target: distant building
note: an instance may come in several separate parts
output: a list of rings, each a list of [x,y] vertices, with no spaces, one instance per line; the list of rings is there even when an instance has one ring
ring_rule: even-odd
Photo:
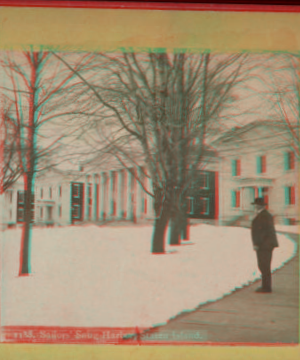
[[[214,148],[207,150],[194,182],[189,189],[187,197],[188,216],[192,218],[217,220],[219,224],[232,224],[237,220],[249,222],[253,213],[252,201],[258,196],[263,196],[277,223],[294,224],[299,221],[298,208],[299,183],[298,178],[298,162],[291,146],[291,137],[287,129],[280,124],[260,121],[239,128],[235,128],[224,134],[212,143]],[[66,225],[91,222],[101,222],[109,220],[125,220],[154,219],[153,198],[143,190],[143,186],[151,190],[151,180],[143,175],[139,168],[123,169],[112,160],[97,164],[86,164],[77,170],[61,171],[53,169],[37,175],[35,183],[35,191],[32,200],[32,220],[35,225]],[[21,179],[1,196],[3,212],[1,222],[4,227],[22,224],[24,220],[24,195],[23,184]],[[139,182],[135,179],[134,173],[138,174]]]
[[[90,222],[101,222],[109,220],[125,220],[154,219],[153,198],[144,191],[143,187],[151,190],[151,179],[144,177],[140,167],[127,169],[117,168],[114,162],[106,163],[98,167],[93,164],[89,164],[84,167],[80,166],[78,171],[60,171],[53,169],[37,175],[35,182],[35,189],[32,201],[32,220],[34,225],[66,225]],[[206,154],[203,169],[199,170],[195,181],[190,188],[188,196],[188,215],[193,218],[200,218],[213,219],[217,218],[218,200],[215,195],[217,177],[214,172],[218,167],[218,160],[211,151]],[[4,195],[4,211],[2,222],[4,226],[13,226],[24,222],[24,195],[23,184],[21,180],[13,185]]]
[[[240,128],[235,128],[218,138],[213,145],[217,148],[220,160],[219,202],[219,215],[220,223],[226,224],[235,219],[250,220],[253,213],[253,207],[251,203],[256,196],[264,197],[267,207],[274,216],[277,223],[284,224],[297,224],[299,219],[299,175],[298,163],[292,142],[292,138],[289,130],[284,124],[277,122],[257,121]]]

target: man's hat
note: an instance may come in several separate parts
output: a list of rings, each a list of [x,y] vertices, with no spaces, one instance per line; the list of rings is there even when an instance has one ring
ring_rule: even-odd
[[[257,197],[259,198],[255,198],[254,202],[250,203],[253,205],[259,205],[263,206],[268,205],[264,202],[264,198],[262,197]]]

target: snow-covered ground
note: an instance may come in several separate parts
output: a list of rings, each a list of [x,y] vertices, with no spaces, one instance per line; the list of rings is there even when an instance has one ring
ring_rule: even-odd
[[[190,227],[191,240],[180,247],[167,247],[168,253],[163,255],[150,255],[150,246],[152,230],[151,226],[129,227],[98,227],[94,226],[41,229],[34,229],[32,243],[32,275],[28,277],[17,277],[18,271],[20,240],[20,229],[11,229],[2,233],[2,264],[1,325],[22,325],[122,327],[129,326],[148,327],[166,322],[170,318],[185,310],[192,310],[200,304],[221,297],[259,277],[255,253],[252,248],[249,230],[244,228],[218,227],[203,224]],[[274,252],[273,269],[277,268],[293,256],[296,250],[295,243],[283,235],[278,235],[280,246]]]

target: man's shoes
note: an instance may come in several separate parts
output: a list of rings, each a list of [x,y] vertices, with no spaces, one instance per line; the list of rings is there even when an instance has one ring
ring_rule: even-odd
[[[260,287],[256,289],[255,292],[260,293],[270,293],[273,291],[270,289],[266,289],[262,287]]]

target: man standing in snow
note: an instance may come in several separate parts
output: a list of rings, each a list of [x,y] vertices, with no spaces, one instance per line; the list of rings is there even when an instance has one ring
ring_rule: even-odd
[[[251,229],[252,240],[254,249],[256,251],[257,257],[258,267],[262,275],[262,286],[256,290],[256,292],[263,293],[272,293],[271,280],[271,265],[272,253],[274,248],[279,246],[278,243],[276,234],[272,215],[266,210],[266,205],[264,202],[264,198],[258,197],[260,198],[256,198],[252,204],[255,206],[255,211],[256,215],[252,222]]]

